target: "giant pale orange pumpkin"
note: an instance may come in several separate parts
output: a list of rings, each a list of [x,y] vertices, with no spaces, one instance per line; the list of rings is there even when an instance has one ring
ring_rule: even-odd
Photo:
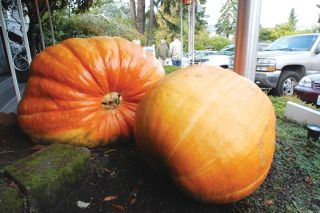
[[[52,142],[76,144],[92,147],[102,144],[106,144],[120,137],[128,137],[132,132],[135,119],[135,112],[138,104],[150,87],[164,75],[163,69],[156,59],[150,54],[145,52],[142,47],[120,38],[101,37],[86,38],[79,38],[69,39],[47,48],[35,57],[31,67],[32,71],[22,100],[18,109],[18,121],[23,130],[36,142]]]
[[[136,124],[135,133],[137,146],[142,155],[154,169],[168,176],[186,193],[198,200],[213,203],[225,203],[234,202],[248,195],[258,188],[267,176],[273,157],[275,145],[275,116],[273,106],[268,98],[255,84],[231,71],[209,66],[197,66],[177,71],[165,77],[153,88],[147,93],[140,103],[136,115]]]

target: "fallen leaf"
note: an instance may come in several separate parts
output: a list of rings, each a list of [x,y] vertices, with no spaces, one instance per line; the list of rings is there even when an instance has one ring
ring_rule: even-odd
[[[104,168],[104,171],[108,173],[109,173],[111,172],[112,171],[106,168]]]
[[[108,154],[116,151],[116,149],[110,149],[108,150],[107,150],[103,153]]]
[[[267,205],[273,205],[273,200],[269,199],[268,199],[264,201],[264,204]]]
[[[115,204],[112,204],[113,207],[121,211],[124,211],[125,210],[124,206]]]
[[[135,203],[136,199],[137,198],[133,198],[130,202],[131,206],[132,205]]]
[[[103,199],[103,201],[110,201],[114,200],[118,198],[118,195],[110,195],[112,196],[108,196]]]
[[[306,183],[311,184],[312,183],[312,179],[309,177],[305,177],[305,181]]]
[[[18,187],[16,183],[12,182],[11,182],[9,186],[13,188],[18,189]]]
[[[91,204],[86,202],[81,201],[77,201],[77,206],[80,208],[86,208]]]
[[[37,151],[38,151],[44,148],[46,146],[41,145],[37,144],[39,145],[35,145],[29,149],[31,149]]]
[[[16,151],[7,150],[9,151],[4,151],[0,152],[0,156],[2,154],[7,154],[15,152]]]

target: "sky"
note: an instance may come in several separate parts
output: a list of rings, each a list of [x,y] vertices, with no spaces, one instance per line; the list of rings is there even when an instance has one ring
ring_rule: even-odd
[[[317,24],[318,19],[320,12],[320,8],[316,8],[316,4],[320,4],[320,0],[262,0],[261,12],[260,23],[262,27],[269,28],[273,27],[277,24],[279,24],[287,22],[291,9],[295,7],[295,12],[297,16],[298,21],[297,26],[298,29],[305,29]],[[206,6],[206,14],[210,16],[207,20],[209,25],[214,25],[219,17],[220,15],[220,10],[222,6],[227,0],[207,0]]]

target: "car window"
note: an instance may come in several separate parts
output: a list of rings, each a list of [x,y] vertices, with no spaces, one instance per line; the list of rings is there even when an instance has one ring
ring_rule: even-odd
[[[235,46],[233,44],[232,46],[228,46],[224,48],[215,54],[218,55],[225,55],[229,56],[233,55],[235,50]]]
[[[307,51],[311,49],[318,36],[316,35],[302,35],[304,36],[299,36],[283,37],[278,39],[272,43],[269,47],[264,50],[267,51]]]

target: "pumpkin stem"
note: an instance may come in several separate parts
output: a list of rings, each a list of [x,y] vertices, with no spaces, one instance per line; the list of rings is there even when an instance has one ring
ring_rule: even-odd
[[[116,92],[111,92],[107,94],[103,97],[102,103],[103,107],[108,110],[116,109],[121,102],[122,102],[122,98],[120,94]]]

